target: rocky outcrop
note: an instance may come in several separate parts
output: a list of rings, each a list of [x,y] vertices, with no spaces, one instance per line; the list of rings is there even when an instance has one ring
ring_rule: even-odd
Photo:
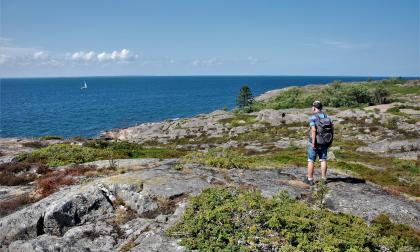
[[[124,140],[141,143],[148,141],[152,141],[165,142],[179,138],[192,137],[198,137],[205,135],[208,137],[217,137],[222,136],[228,131],[219,120],[231,118],[235,115],[231,112],[219,110],[206,115],[198,115],[192,118],[186,119],[169,120],[161,122],[141,124],[137,126],[124,129],[120,129],[109,131],[102,133],[101,137],[107,139],[113,139]]]
[[[304,110],[294,109],[287,109],[279,110],[269,109],[265,109],[260,111],[252,113],[258,121],[271,124],[273,126],[278,126],[284,124],[288,124],[303,123],[307,122],[309,117],[310,113],[309,109]]]
[[[301,182],[307,171],[303,168],[245,170],[247,169],[232,169],[228,170],[216,169],[198,164],[185,164],[182,169],[176,168],[177,160],[136,159],[121,161],[131,165],[128,173],[104,178],[99,178],[84,185],[77,185],[66,188],[36,203],[0,219],[0,239],[3,251],[53,251],[61,248],[61,251],[109,251],[123,249],[133,251],[185,251],[176,239],[165,236],[165,230],[176,222],[182,215],[188,203],[188,197],[199,194],[203,188],[220,185],[260,189],[265,197],[270,197],[285,189],[292,197],[312,201],[313,189]],[[327,185],[329,191],[324,200],[327,207],[334,211],[354,214],[370,220],[380,213],[385,213],[398,223],[404,223],[420,229],[420,203],[403,197],[390,194],[376,186],[350,176],[331,171]],[[131,212],[131,218],[125,221],[120,215]]]
[[[386,156],[401,158],[401,159],[416,160],[420,154],[420,139],[411,139],[403,140],[389,139],[385,139],[380,141],[372,143],[367,146],[363,146],[356,149],[360,152],[378,153],[382,153]]]
[[[268,124],[272,126],[279,126],[283,124],[287,125],[307,122],[310,111],[302,109],[288,109],[280,110],[267,109],[249,114],[256,117],[256,122],[250,124],[243,121],[239,121],[237,126],[232,126],[228,121],[235,118],[234,112],[220,111],[215,111],[209,114],[201,115],[191,118],[179,119],[153,123],[145,123],[137,126],[124,129],[119,129],[103,132],[100,138],[109,139],[116,139],[140,143],[144,143],[148,141],[156,141],[162,143],[166,143],[169,141],[184,138],[190,139],[202,137],[207,138],[213,138],[226,136],[229,137],[234,137],[252,130],[267,127],[263,124]]]

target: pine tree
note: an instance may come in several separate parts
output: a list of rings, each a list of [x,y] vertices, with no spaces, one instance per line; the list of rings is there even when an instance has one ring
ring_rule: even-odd
[[[236,100],[237,105],[240,109],[249,108],[250,106],[253,102],[253,96],[250,88],[246,85],[240,89],[240,92]]]

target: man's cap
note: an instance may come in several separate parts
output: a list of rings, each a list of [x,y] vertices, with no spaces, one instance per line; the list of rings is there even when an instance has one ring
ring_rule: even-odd
[[[318,108],[316,109],[321,110],[323,106],[321,102],[319,101],[314,101],[313,103],[313,107]]]

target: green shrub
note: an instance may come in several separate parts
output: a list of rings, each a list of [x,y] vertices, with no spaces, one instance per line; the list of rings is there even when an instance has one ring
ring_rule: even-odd
[[[398,124],[399,120],[398,117],[392,117],[390,118],[386,121],[385,126],[386,127],[390,129],[396,129],[398,128]]]
[[[386,79],[381,81],[382,84],[387,85],[394,85],[403,84],[408,81],[406,80],[401,77],[391,77],[393,78]]]
[[[289,198],[285,191],[271,198],[264,198],[259,191],[251,190],[242,190],[231,188],[208,188],[196,197],[192,198],[189,205],[180,221],[167,230],[167,234],[173,236],[181,238],[181,244],[192,250],[209,251],[381,251],[395,251],[402,247],[413,252],[419,243],[419,233],[405,226],[395,225],[386,221],[377,221],[373,227],[367,225],[362,218],[344,214],[336,214],[324,209],[315,210],[304,203]]]
[[[247,114],[245,113],[237,112],[239,113],[235,113],[235,116],[231,118],[226,118],[219,120],[219,122],[224,124],[229,123],[231,127],[236,127],[242,125],[247,125],[255,123],[257,120],[256,121],[256,116]]]
[[[281,109],[295,107],[299,107],[304,103],[302,100],[302,90],[298,88],[294,87],[292,87],[281,93],[275,98],[274,102],[276,103],[275,108],[276,109]]]
[[[390,93],[388,89],[386,89],[384,85],[377,85],[379,86],[375,86],[371,91],[372,98],[374,103],[377,104],[383,104],[388,102],[387,99],[390,95]]]
[[[47,147],[39,149],[31,153],[22,154],[18,158],[19,161],[25,161],[31,163],[35,163],[39,162],[51,166],[59,166],[69,164],[77,164],[99,160],[111,160],[123,158],[174,158],[182,156],[186,153],[175,149],[155,148],[144,148],[140,145],[126,142],[115,142],[93,141],[84,144],[83,146],[78,145],[62,144],[51,145]]]
[[[48,136],[43,136],[38,139],[42,140],[63,140],[63,137],[50,135]]]
[[[114,158],[175,158],[183,156],[185,152],[174,149],[158,148],[144,148],[142,145],[134,143],[130,143],[126,141],[110,142],[97,140],[90,142],[84,144],[85,147],[90,147],[96,149],[106,150],[112,154]]]
[[[400,113],[400,108],[398,107],[392,107],[388,109],[385,111],[388,113],[396,114]]]
[[[353,107],[372,103],[372,98],[367,87],[363,85],[342,85],[338,86],[329,86],[325,88],[322,92],[322,100],[326,106],[337,107]]]
[[[51,145],[47,147],[39,149],[31,153],[26,153],[19,156],[18,159],[20,161],[25,161],[31,163],[38,163],[38,162],[52,166],[60,166],[68,164],[78,164],[103,159],[108,159],[111,153],[105,150],[96,149],[89,147],[83,147],[79,145],[61,144],[57,144],[55,145]]]
[[[390,103],[394,96],[391,100],[391,95],[414,93],[419,93],[419,86],[408,87],[399,85],[405,82],[405,80],[399,78],[387,80],[366,82],[364,83],[343,83],[339,81],[335,81],[331,84],[314,88],[306,87],[293,87],[286,89],[273,99],[268,101],[260,102],[253,102],[251,110],[254,111],[258,111],[267,108],[277,109],[296,108],[301,108],[310,107],[314,100],[321,100],[325,106],[336,107],[357,107],[378,104]]]

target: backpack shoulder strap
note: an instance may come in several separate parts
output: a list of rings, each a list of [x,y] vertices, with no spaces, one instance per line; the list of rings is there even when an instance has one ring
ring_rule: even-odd
[[[319,113],[316,113],[315,115],[318,120],[321,120],[320,116],[318,115],[322,113],[323,114],[323,118],[321,119],[326,119],[330,117],[326,116],[328,115],[323,112]]]
[[[318,122],[322,119],[319,117],[319,113],[316,113],[315,116]],[[325,118],[325,113],[324,116]]]

